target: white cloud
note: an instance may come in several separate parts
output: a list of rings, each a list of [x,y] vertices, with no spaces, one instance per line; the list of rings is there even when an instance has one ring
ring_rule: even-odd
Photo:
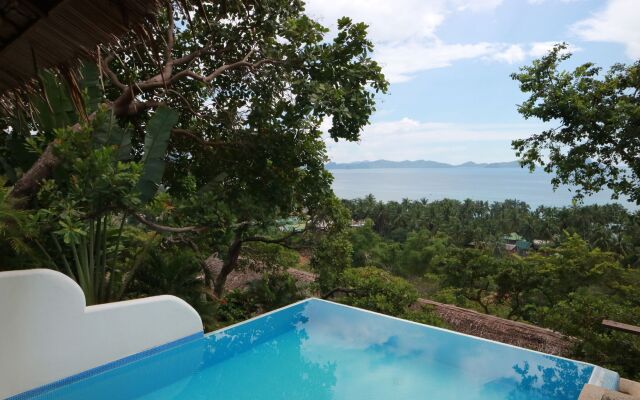
[[[590,18],[579,22],[573,26],[573,31],[583,39],[588,41],[611,42],[621,43],[625,46],[627,55],[631,58],[640,58],[640,3],[636,0],[609,0],[604,10],[595,14]]]
[[[471,124],[423,122],[405,118],[400,120],[375,123],[365,128],[359,143],[341,142],[336,143],[327,137],[326,142],[330,159],[337,162],[384,159],[399,161],[404,160],[430,159],[443,162],[460,163],[471,160],[478,162],[509,161],[516,158],[510,147],[511,140],[526,137],[542,129],[539,125],[530,123],[508,124]]]
[[[532,43],[529,51],[528,55],[534,58],[538,58],[543,56],[547,54],[555,45],[562,42],[546,41],[548,42],[538,42]],[[574,53],[582,49],[572,44],[568,44],[568,47],[566,51]]]
[[[503,0],[452,0],[451,3],[456,7],[458,11],[463,11],[467,10],[476,11],[481,11],[494,9],[503,3]]]
[[[307,13],[327,25],[333,25],[337,19],[343,16],[348,16],[357,21],[363,21],[369,25],[371,35],[375,41],[401,41],[414,39],[432,38],[436,29],[444,20],[449,13],[466,11],[480,12],[494,9],[504,1],[502,0],[395,0],[307,0],[306,5]]]
[[[537,5],[545,3],[549,1],[550,0],[528,0],[528,3],[531,4]],[[565,3],[571,3],[579,1],[583,1],[581,0],[559,0],[560,2]]]
[[[495,52],[495,45],[488,43],[464,44],[444,44],[438,41],[426,44],[419,42],[412,41],[407,43],[397,44],[385,44],[377,48],[377,57],[383,67],[385,74],[390,82],[395,83],[408,81],[417,73],[422,71],[450,66],[453,61],[489,56]]]
[[[509,46],[502,51],[496,53],[491,57],[498,61],[502,61],[511,64],[525,60],[526,54],[524,50],[523,50],[522,46],[513,44]]]
[[[523,61],[529,54],[521,44],[479,42],[471,43],[445,43],[437,36],[437,30],[451,14],[462,12],[483,13],[491,11],[500,5],[503,0],[375,0],[307,0],[307,14],[329,26],[334,26],[337,19],[346,15],[357,21],[363,21],[369,25],[370,36],[376,45],[374,56],[381,64],[390,83],[407,82],[417,74],[428,69],[447,67],[455,61],[478,58],[500,62],[515,63]]]
[[[541,57],[547,54],[557,43],[558,42],[536,42],[538,43],[533,43],[529,52],[529,53],[532,57],[537,58]]]
[[[515,44],[483,42],[471,44],[447,44],[435,39],[432,43],[425,43],[417,41],[411,41],[399,44],[394,43],[379,45],[376,50],[376,56],[383,67],[387,79],[393,83],[405,82],[411,80],[416,73],[432,69],[447,67],[456,61],[471,59],[480,59],[511,64],[521,63],[528,58],[538,58],[548,53],[557,42],[536,42],[529,44]],[[570,44],[568,51],[573,52],[579,51],[579,48]]]
[[[369,31],[374,41],[381,42],[403,41],[412,38],[423,39],[433,37],[435,30],[443,21],[447,12],[446,1],[400,0],[395,1],[381,0],[308,0],[306,8],[309,15],[318,19],[326,25],[333,26],[339,17],[348,16],[357,21],[365,22],[370,26]]]

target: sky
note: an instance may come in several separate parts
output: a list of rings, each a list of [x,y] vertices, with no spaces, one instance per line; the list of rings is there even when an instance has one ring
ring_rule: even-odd
[[[512,161],[517,158],[510,145],[512,139],[526,137],[543,129],[545,125],[535,120],[525,120],[517,113],[517,105],[526,98],[509,75],[543,55],[557,42],[568,42],[574,56],[564,65],[568,68],[590,61],[606,68],[616,62],[629,63],[640,58],[640,0],[307,0],[307,14],[329,27],[335,29],[335,21],[343,15],[367,23],[375,48],[373,56],[381,65],[390,85],[388,94],[377,96],[377,110],[357,143],[326,141],[330,160],[337,162],[384,159],[397,161],[425,159],[451,163]]]

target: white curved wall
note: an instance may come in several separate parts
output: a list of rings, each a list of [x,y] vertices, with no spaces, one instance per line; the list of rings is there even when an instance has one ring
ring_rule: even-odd
[[[66,275],[50,270],[37,269],[21,271],[0,272],[0,398],[11,396],[122,358],[203,331],[202,321],[196,311],[184,301],[174,296],[161,296],[86,307],[84,294],[79,286]]]

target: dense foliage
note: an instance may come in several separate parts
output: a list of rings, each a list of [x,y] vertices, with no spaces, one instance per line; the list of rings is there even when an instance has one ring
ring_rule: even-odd
[[[418,296],[417,292],[413,286],[401,278],[394,276],[383,270],[371,267],[364,267],[362,268],[352,268],[344,271],[341,278],[341,283],[349,289],[342,289],[344,293],[343,301],[351,305],[391,315],[400,315],[411,305],[417,300]]]
[[[377,202],[371,195],[363,199],[344,201],[354,217],[367,222],[352,228],[349,236],[352,249],[352,266],[365,268],[348,269],[343,274],[347,287],[361,290],[362,299],[345,301],[392,314],[400,314],[393,306],[406,304],[399,292],[412,296],[412,292],[386,273],[404,277],[417,289],[420,296],[516,320],[521,320],[554,329],[576,338],[575,357],[613,368],[628,376],[639,377],[640,373],[636,360],[640,359],[640,340],[627,334],[607,330],[601,326],[602,319],[612,319],[636,325],[640,324],[640,266],[636,255],[640,238],[637,234],[640,222],[640,215],[630,212],[618,205],[531,209],[524,203],[513,201],[491,204],[484,202],[446,200],[430,202],[425,201]],[[519,232],[525,241],[538,244],[517,253],[506,243],[511,232]],[[382,280],[389,280],[383,289],[367,290],[382,284]]]
[[[79,282],[89,305],[164,292],[178,294],[207,314],[212,300],[222,301],[228,275],[239,269],[262,269],[270,274],[250,298],[256,311],[280,305],[296,297],[282,272],[298,260],[292,249],[324,248],[347,227],[348,215],[330,189],[332,177],[324,168],[327,156],[320,126],[326,120],[331,139],[356,141],[375,108],[375,94],[388,88],[378,64],[372,60],[366,25],[341,17],[333,34],[305,14],[303,1],[274,0],[257,2],[168,2],[142,38],[133,32],[111,47],[101,47],[97,63],[88,62],[76,72],[42,71],[39,92],[17,96],[0,119],[0,182],[0,239],[1,269],[44,267],[60,270]],[[208,260],[220,260],[222,267],[214,271]]]
[[[602,69],[591,63],[582,64],[571,72],[561,69],[562,62],[570,58],[571,54],[567,52],[567,45],[557,46],[547,55],[511,76],[519,82],[521,90],[530,96],[517,110],[526,118],[537,118],[545,122],[553,124],[552,128],[524,139],[514,141],[513,145],[523,164],[533,169],[536,165],[542,165],[546,172],[555,172],[554,185],[573,183],[578,186],[578,197],[608,188],[612,190],[615,196],[623,195],[640,205],[640,162],[637,155],[640,149],[640,60],[630,65],[616,64],[602,75]]]

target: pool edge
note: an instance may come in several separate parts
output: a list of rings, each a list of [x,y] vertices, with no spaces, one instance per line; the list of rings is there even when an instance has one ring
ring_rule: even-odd
[[[201,331],[176,340],[136,353],[130,355],[90,369],[26,391],[4,399],[7,400],[28,400],[45,393],[76,382],[133,362],[152,356],[156,354],[187,343],[204,337],[204,332]]]
[[[246,320],[241,321],[221,328],[210,332],[204,333],[204,336],[212,336],[233,328],[243,325],[270,315],[296,306],[313,300],[322,300],[314,297],[309,297],[279,308],[255,316]],[[328,302],[333,304],[337,304],[339,303]]]
[[[619,388],[620,377],[618,373],[598,366],[594,366],[594,369],[588,383],[589,384],[611,390],[617,391]]]

